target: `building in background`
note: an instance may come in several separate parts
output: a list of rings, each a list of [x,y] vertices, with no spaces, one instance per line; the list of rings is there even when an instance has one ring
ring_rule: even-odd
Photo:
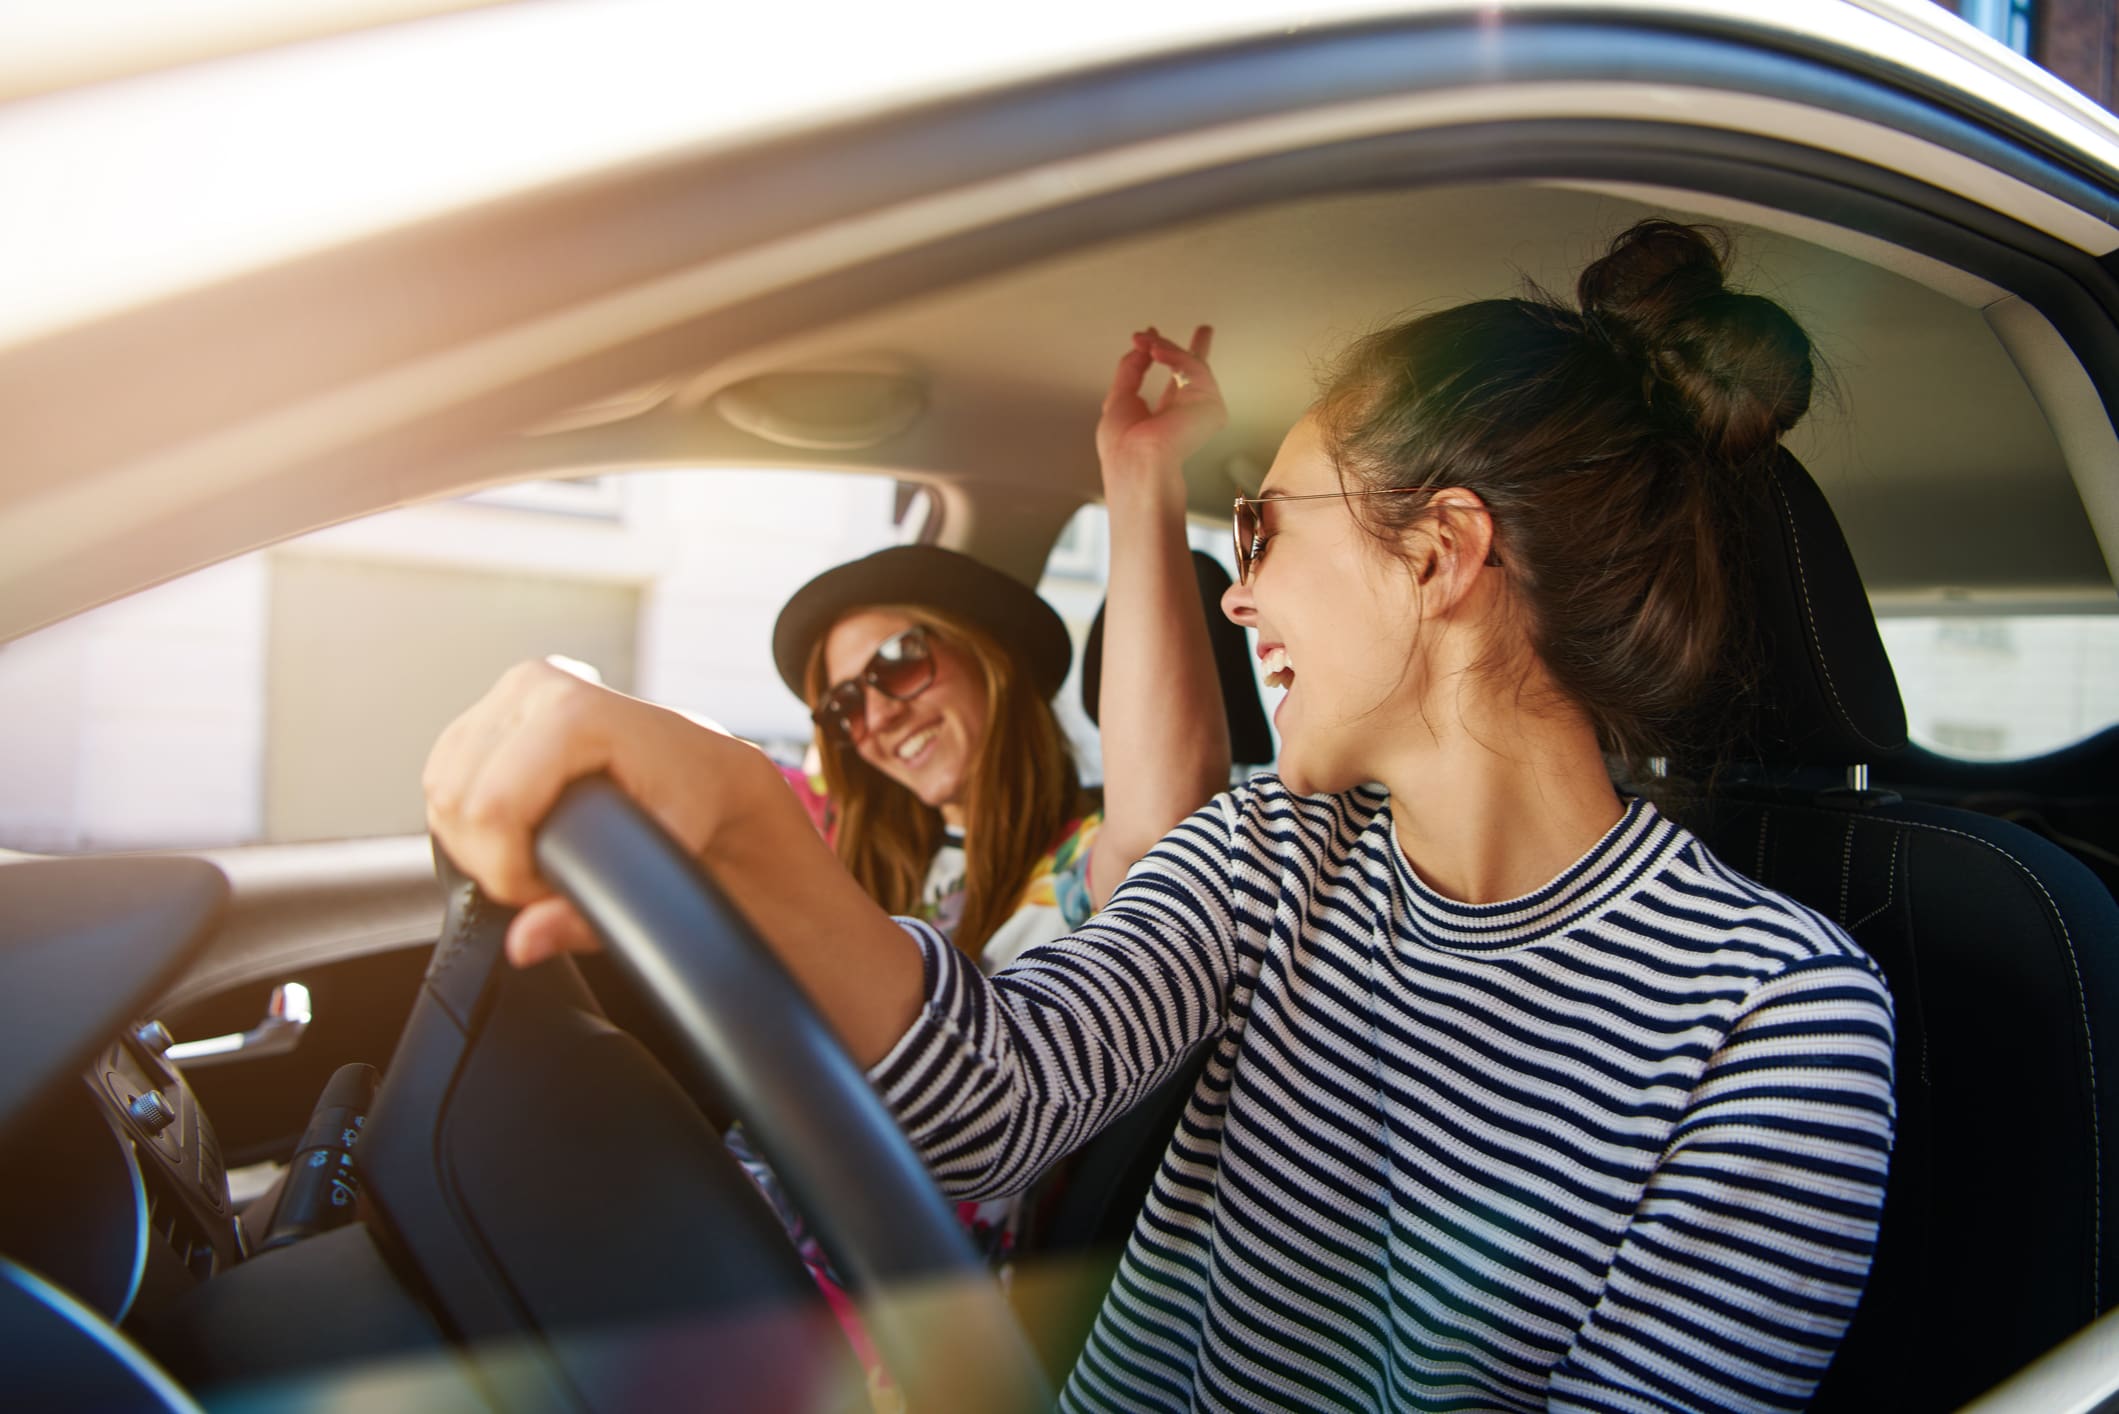
[[[806,713],[773,672],[767,639],[776,609],[810,573],[917,532],[889,480],[804,473],[688,472],[538,483],[366,518],[229,562],[0,647],[0,847],[62,851],[286,841],[412,832],[423,828],[418,770],[439,730],[517,660],[558,654],[588,665],[612,687],[650,697],[796,754],[809,731]]]
[[[2115,107],[2115,69],[2119,69],[2119,4],[2112,0],[1936,0],[1941,5],[2030,59],[2106,108]]]

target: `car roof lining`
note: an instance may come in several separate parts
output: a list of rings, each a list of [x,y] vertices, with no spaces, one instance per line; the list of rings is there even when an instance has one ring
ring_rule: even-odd
[[[684,381],[673,397],[640,418],[523,442],[514,469],[578,473],[585,459],[607,465],[832,466],[956,486],[943,537],[1021,572],[1033,570],[1074,504],[1098,494],[1089,428],[1113,363],[1131,326],[1155,321],[1180,338],[1194,318],[1217,324],[1216,368],[1231,399],[1230,427],[1192,461],[1190,508],[1203,518],[1224,515],[1230,496],[1255,489],[1283,432],[1311,397],[1319,369],[1345,341],[1394,316],[1518,291],[1533,280],[1566,298],[1573,274],[1622,228],[1648,214],[1718,221],[1737,235],[1736,281],[1785,301],[1816,336],[1834,387],[1788,441],[1833,499],[1863,567],[1880,596],[1992,590],[2076,600],[2113,583],[2055,430],[2077,447],[2077,466],[2110,465],[2111,429],[2077,362],[2042,317],[1980,277],[1862,234],[1746,203],[1631,184],[1571,182],[1462,185],[1314,197],[1181,224],[1014,268],[775,343]],[[802,453],[772,446],[721,421],[707,402],[724,380],[763,368],[829,367],[882,357],[921,371],[931,414],[902,436],[867,452]],[[1988,504],[2003,493],[2017,510],[1999,539]],[[1025,361],[1015,320],[1036,331],[1040,357]],[[2011,346],[2024,350],[2047,395],[2043,408]],[[1006,484],[1010,506],[976,494]],[[1997,327],[1982,306],[2013,310]]]

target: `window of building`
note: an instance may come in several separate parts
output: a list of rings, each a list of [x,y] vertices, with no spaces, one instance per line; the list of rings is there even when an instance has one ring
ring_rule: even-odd
[[[548,513],[617,519],[622,516],[622,489],[625,479],[616,475],[530,481],[482,490],[463,498],[468,502]]]
[[[1962,0],[1957,8],[1961,17],[2017,52],[2027,55],[2031,52],[2033,0]]]

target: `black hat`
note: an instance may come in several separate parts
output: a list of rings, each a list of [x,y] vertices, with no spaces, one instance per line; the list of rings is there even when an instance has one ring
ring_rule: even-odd
[[[941,609],[984,630],[1018,661],[1042,696],[1050,699],[1063,683],[1072,659],[1072,645],[1065,625],[1056,612],[1025,584],[968,556],[935,546],[911,545],[888,548],[823,572],[796,592],[778,616],[772,639],[774,661],[784,682],[798,698],[804,697],[803,679],[814,643],[838,620],[852,610],[874,605],[895,604]]]

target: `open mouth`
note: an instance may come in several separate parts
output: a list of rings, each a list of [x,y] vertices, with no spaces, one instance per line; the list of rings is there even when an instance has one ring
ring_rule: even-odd
[[[1291,688],[1295,675],[1284,647],[1274,646],[1261,654],[1266,673],[1264,681],[1267,686],[1283,689]]]
[[[901,741],[893,754],[901,762],[909,764],[925,752],[930,745],[940,736],[941,724],[935,723],[914,733]]]

